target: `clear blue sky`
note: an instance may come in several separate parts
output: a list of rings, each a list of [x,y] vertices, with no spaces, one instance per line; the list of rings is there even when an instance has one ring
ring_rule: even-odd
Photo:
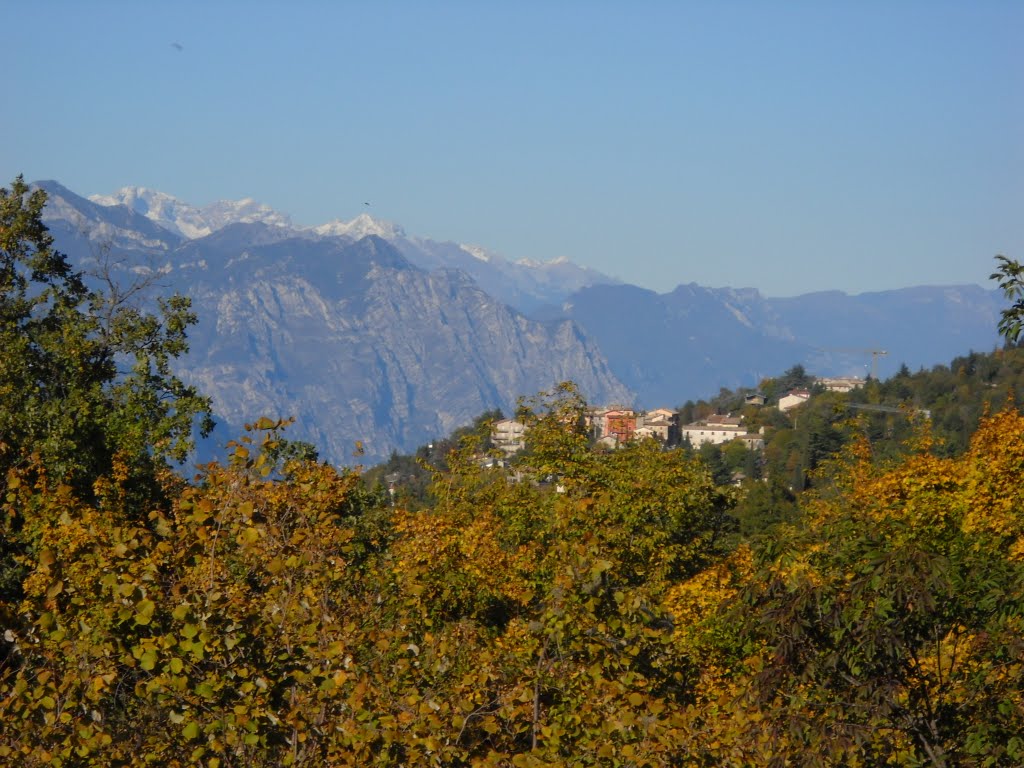
[[[54,178],[80,194],[109,193],[124,185],[149,186],[197,204],[251,196],[309,225],[370,210],[418,235],[484,245],[508,258],[569,259],[660,291],[691,281],[710,286],[755,286],[773,297],[830,288],[858,292],[917,284],[987,283],[995,252],[1024,259],[1024,2],[986,2],[492,2],[50,2],[0,3],[6,92],[0,111],[0,171],[5,185],[20,171],[28,180]]]

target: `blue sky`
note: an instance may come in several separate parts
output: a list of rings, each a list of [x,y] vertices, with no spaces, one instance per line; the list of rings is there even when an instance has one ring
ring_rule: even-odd
[[[422,236],[480,244],[510,259],[564,257],[662,292],[682,283],[757,287],[772,297],[833,288],[855,293],[917,284],[988,283],[996,252],[1024,259],[1024,3],[1017,2],[481,2],[48,2],[0,6],[7,94],[0,112],[0,184],[22,172],[28,180],[54,178],[80,194],[109,193],[126,184],[156,188],[196,204],[251,196],[309,225],[370,211]]]

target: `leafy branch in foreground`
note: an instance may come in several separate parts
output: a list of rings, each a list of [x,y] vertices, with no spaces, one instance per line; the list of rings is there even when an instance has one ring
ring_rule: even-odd
[[[989,278],[997,281],[1006,298],[1013,303],[1010,307],[1002,311],[998,329],[1001,335],[1011,344],[1015,344],[1024,330],[1024,265],[1017,261],[1002,255],[996,255],[996,260],[1000,263],[997,269]]]

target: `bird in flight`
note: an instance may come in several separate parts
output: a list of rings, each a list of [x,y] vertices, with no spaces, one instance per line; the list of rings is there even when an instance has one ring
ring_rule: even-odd
[[[183,51],[184,47],[183,45],[177,42],[172,42],[170,45],[178,51],[180,52]]]
[[[370,206],[370,203],[368,202],[364,202],[365,207],[366,206]]]

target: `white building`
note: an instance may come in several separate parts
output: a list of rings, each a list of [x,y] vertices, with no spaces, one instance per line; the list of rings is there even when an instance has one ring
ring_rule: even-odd
[[[810,392],[805,389],[794,389],[779,399],[778,407],[781,412],[786,412],[806,402],[810,399]]]
[[[675,411],[665,408],[658,408],[645,412],[643,415],[645,425],[649,421],[664,421],[671,422],[675,419],[677,415]]]
[[[505,419],[493,423],[491,439],[495,447],[507,455],[511,455],[525,448],[525,435],[527,428],[525,424],[511,419]]]
[[[681,428],[682,439],[689,441],[693,447],[698,448],[705,443],[719,445],[727,443],[738,438],[743,440],[748,449],[755,449],[764,448],[763,434],[749,433],[743,424],[741,417],[721,416],[708,416],[705,420],[686,425]]]
[[[843,392],[848,392],[863,386],[865,382],[864,378],[852,377],[835,377],[833,378],[820,378],[816,380],[828,391]]]

